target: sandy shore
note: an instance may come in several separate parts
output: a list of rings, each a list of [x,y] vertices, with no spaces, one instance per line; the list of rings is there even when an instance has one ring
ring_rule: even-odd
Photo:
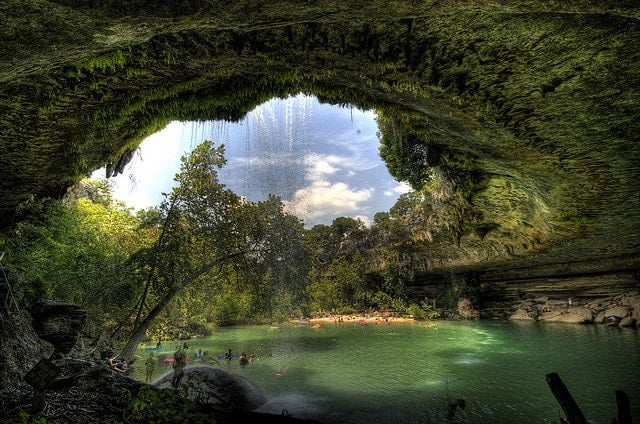
[[[310,323],[319,325],[330,324],[343,324],[347,323],[363,325],[394,324],[413,323],[415,320],[411,318],[388,316],[373,316],[347,315],[333,314],[329,316],[304,319],[291,321],[294,323],[299,324]]]

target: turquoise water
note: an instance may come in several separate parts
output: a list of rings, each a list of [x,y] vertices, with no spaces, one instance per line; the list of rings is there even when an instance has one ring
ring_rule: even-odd
[[[326,423],[416,423],[447,422],[446,415],[448,402],[460,398],[466,401],[466,409],[455,414],[455,423],[558,423],[563,413],[546,384],[545,373],[558,372],[590,422],[608,424],[616,414],[614,389],[622,389],[629,395],[635,419],[640,419],[640,335],[638,331],[597,326],[586,326],[489,322],[455,322],[441,321],[433,329],[419,324],[385,325],[328,324],[318,330],[309,325],[273,327],[255,326],[217,329],[211,339],[190,341],[191,352],[201,349],[216,353],[228,351],[255,353],[260,359],[242,367],[235,361],[220,361],[219,367],[242,375],[264,390],[270,400],[259,410],[279,414],[285,409],[295,417],[317,419]],[[156,377],[170,371],[170,366],[161,366]],[[168,355],[179,342],[167,343]]]

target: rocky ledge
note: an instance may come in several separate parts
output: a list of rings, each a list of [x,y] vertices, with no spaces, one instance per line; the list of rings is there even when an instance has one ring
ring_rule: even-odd
[[[517,307],[516,311],[510,316],[510,320],[529,321],[575,323],[583,324],[592,323],[614,326],[636,328],[640,311],[640,291],[630,291],[619,295],[580,302],[575,302],[570,298],[565,301],[554,300],[544,297],[522,301]]]

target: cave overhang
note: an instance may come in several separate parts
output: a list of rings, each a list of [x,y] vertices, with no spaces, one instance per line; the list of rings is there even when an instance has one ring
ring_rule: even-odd
[[[462,183],[466,174],[476,176],[465,191],[469,224],[457,244],[435,245],[415,254],[428,270],[493,262],[552,251],[570,260],[637,255],[639,148],[638,144],[640,36],[638,7],[601,6],[585,1],[571,1],[560,5],[451,2],[416,5],[412,2],[308,2],[302,5],[285,2],[196,2],[174,6],[116,0],[98,5],[85,1],[31,2],[28,7],[11,0],[4,8],[8,24],[1,30],[0,105],[3,177],[0,183],[0,217],[3,228],[11,224],[14,208],[30,197],[59,197],[80,178],[132,151],[142,139],[174,120],[236,120],[268,98],[306,92],[326,102],[372,108],[393,120],[428,146],[447,152],[436,166],[444,166]]]

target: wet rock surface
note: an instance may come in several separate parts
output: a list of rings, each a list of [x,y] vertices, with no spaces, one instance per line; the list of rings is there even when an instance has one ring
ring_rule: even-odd
[[[260,413],[250,411],[266,401],[264,394],[255,386],[244,378],[207,366],[188,367],[181,389],[175,390],[161,380],[158,387],[140,382],[109,368],[98,352],[109,342],[102,337],[86,344],[85,348],[78,343],[70,352],[74,357],[54,353],[54,346],[37,335],[32,326],[33,319],[28,312],[23,311],[3,318],[0,322],[0,423],[20,423],[25,416],[35,420],[42,419],[48,423],[93,424],[97,422],[110,423],[144,423],[155,420],[163,422],[217,423],[313,423],[313,421]],[[42,359],[53,358],[51,363],[60,371],[52,380],[46,381],[42,409],[34,410],[34,390],[25,380],[25,376]],[[75,315],[82,316],[81,309],[72,304],[61,308],[52,308],[58,311],[73,311]],[[141,414],[133,405],[153,407],[157,410]],[[70,326],[68,335],[75,340],[81,327]],[[171,373],[167,377],[170,383]]]
[[[221,424],[268,423],[313,423],[317,421],[253,412],[247,409],[221,404],[214,407],[207,403],[198,402],[192,403],[178,391],[171,389],[163,389],[143,383],[111,370],[106,365],[69,359],[55,360],[62,372],[46,391],[44,409],[37,413],[32,413],[32,391],[27,385],[20,384],[2,392],[3,407],[0,411],[0,422],[6,423],[20,422],[20,414],[29,415],[36,419],[43,418],[49,423],[81,424],[108,423],[146,423],[148,419],[136,414],[133,409],[133,403],[137,398],[140,405],[150,405],[148,399],[162,399],[161,403],[153,404],[159,415],[151,415],[162,422],[209,423],[213,421]],[[190,411],[187,416],[183,411]],[[178,417],[174,422],[172,416]]]

